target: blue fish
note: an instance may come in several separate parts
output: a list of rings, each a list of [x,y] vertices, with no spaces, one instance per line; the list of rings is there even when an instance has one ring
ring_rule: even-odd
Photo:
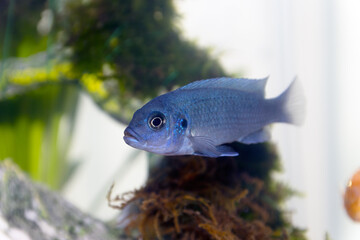
[[[264,92],[267,78],[255,80],[224,77],[197,81],[155,98],[136,111],[129,125],[124,131],[124,139],[127,144],[136,148],[163,155],[198,155],[210,157],[237,156],[239,154],[226,144],[237,141],[246,144],[253,144],[267,141],[271,138],[267,125],[277,122],[300,125],[304,118],[304,98],[295,79],[286,90],[276,98],[265,99]]]

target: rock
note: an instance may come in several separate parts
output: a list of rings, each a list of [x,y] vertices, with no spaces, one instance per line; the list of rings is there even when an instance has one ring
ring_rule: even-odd
[[[77,240],[113,240],[130,239],[124,236],[120,229],[115,226],[98,220],[79,210],[56,193],[39,184],[32,182],[15,164],[7,160],[0,163],[0,239],[9,240],[66,240],[70,239]]]

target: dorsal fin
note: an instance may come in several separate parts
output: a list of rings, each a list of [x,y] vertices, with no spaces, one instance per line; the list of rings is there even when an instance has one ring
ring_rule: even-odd
[[[265,87],[268,77],[261,79],[257,79],[235,78],[231,78],[224,77],[220,78],[216,78],[196,81],[180,88],[178,89],[181,90],[197,89],[212,88],[235,89],[247,92],[256,93],[260,95],[264,96],[264,93]]]

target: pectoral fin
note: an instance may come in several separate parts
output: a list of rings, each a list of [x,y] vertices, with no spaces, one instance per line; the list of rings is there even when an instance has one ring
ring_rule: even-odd
[[[198,136],[196,137],[192,137],[191,140],[193,147],[194,151],[194,155],[198,155],[208,157],[216,158],[217,157],[232,156],[236,156],[239,154],[238,153],[234,151],[231,147],[223,145],[217,146],[214,144],[212,140],[206,137]]]
[[[237,156],[239,155],[238,152],[235,151],[232,147],[225,145],[220,145],[216,147],[217,151],[221,153],[220,157],[227,156]]]
[[[247,144],[252,144],[264,142],[269,141],[271,136],[269,131],[267,128],[263,128],[246,136],[242,138],[238,139],[239,142]]]

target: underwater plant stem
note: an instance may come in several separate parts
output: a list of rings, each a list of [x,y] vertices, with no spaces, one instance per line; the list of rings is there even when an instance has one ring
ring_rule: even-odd
[[[8,10],[8,14],[6,22],[6,28],[5,32],[4,41],[2,52],[2,56],[0,64],[0,92],[1,94],[3,90],[4,91],[7,81],[3,74],[5,67],[6,59],[8,58],[11,40],[11,33],[13,22],[13,17],[15,1],[14,0],[10,0],[10,2]]]
[[[51,57],[51,45],[53,42],[54,37],[54,33],[53,26],[52,26],[48,35],[47,41],[47,45],[46,54],[47,64],[48,72],[50,72],[50,67],[51,67],[50,63]],[[53,0],[49,0],[49,7],[52,13],[54,14],[56,9],[55,6],[55,4]],[[53,24],[54,26],[54,23]]]

